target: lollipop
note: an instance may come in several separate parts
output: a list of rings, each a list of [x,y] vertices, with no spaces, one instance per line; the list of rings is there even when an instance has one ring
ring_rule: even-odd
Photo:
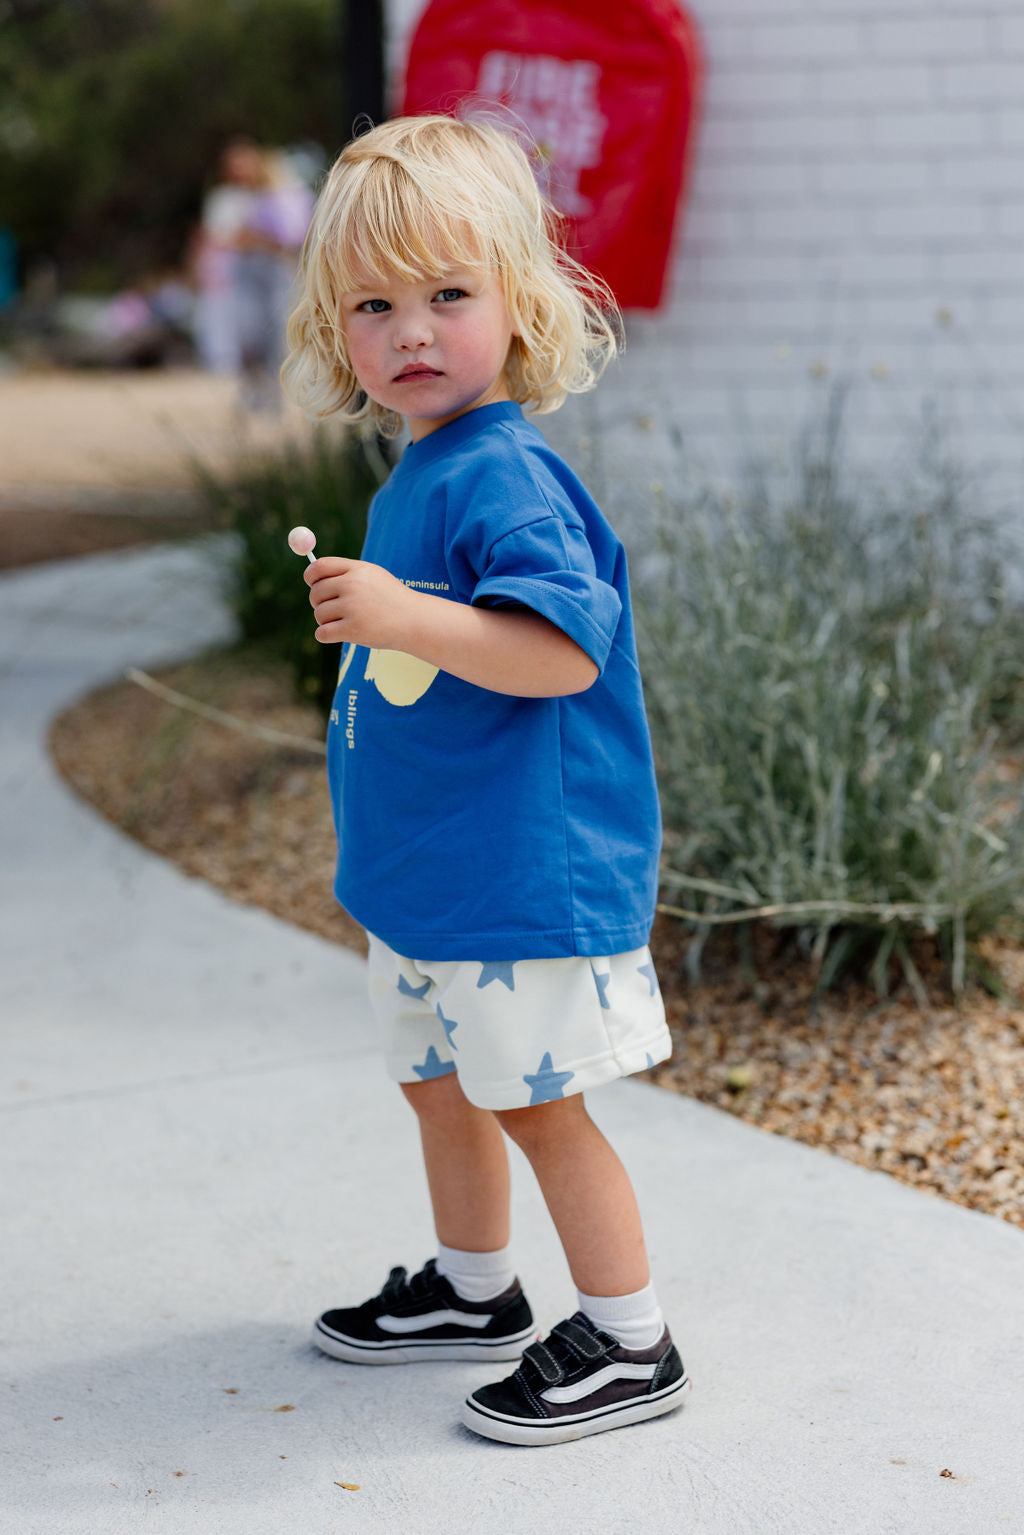
[[[291,529],[287,539],[290,549],[297,555],[305,555],[311,564],[315,559],[313,552],[316,542],[316,536],[308,527],[298,526]]]

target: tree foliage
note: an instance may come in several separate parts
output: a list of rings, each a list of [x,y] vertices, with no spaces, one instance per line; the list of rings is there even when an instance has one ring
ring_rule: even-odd
[[[149,269],[179,261],[224,140],[242,132],[270,145],[312,140],[332,152],[342,137],[345,118],[340,61],[341,20],[338,0],[0,0],[0,216],[15,232],[25,266],[43,257],[56,261],[62,284],[108,289]]]

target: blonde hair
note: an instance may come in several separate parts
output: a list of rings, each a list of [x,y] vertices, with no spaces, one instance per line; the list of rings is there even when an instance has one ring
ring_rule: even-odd
[[[375,420],[381,430],[394,433],[401,419],[366,397],[350,365],[343,328],[342,297],[388,275],[411,281],[440,276],[454,267],[486,268],[500,279],[514,335],[504,367],[509,396],[539,414],[557,409],[568,394],[591,389],[620,344],[621,320],[609,289],[562,250],[555,236],[557,215],[539,192],[526,154],[509,133],[486,122],[428,116],[391,120],[349,143],[335,162],[321,192],[301,258],[298,296],[287,327],[289,352],[281,372],[285,388],[311,416]]]

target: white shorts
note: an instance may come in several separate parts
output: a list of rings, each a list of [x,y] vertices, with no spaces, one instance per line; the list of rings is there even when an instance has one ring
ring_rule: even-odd
[[[478,1107],[501,1110],[537,1104],[576,1093],[654,1065],[670,1056],[672,1045],[649,948],[606,957],[571,957],[491,962],[469,961],[414,961],[400,956],[381,940],[369,934],[369,974],[371,1001],[382,1031],[388,1072],[397,1082],[412,1083],[456,1072],[466,1097]]]

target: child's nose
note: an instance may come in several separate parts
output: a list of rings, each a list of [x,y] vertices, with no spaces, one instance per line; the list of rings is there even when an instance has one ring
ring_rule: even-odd
[[[432,330],[427,316],[412,316],[401,321],[395,328],[395,345],[399,350],[417,349],[430,344],[432,337]]]

